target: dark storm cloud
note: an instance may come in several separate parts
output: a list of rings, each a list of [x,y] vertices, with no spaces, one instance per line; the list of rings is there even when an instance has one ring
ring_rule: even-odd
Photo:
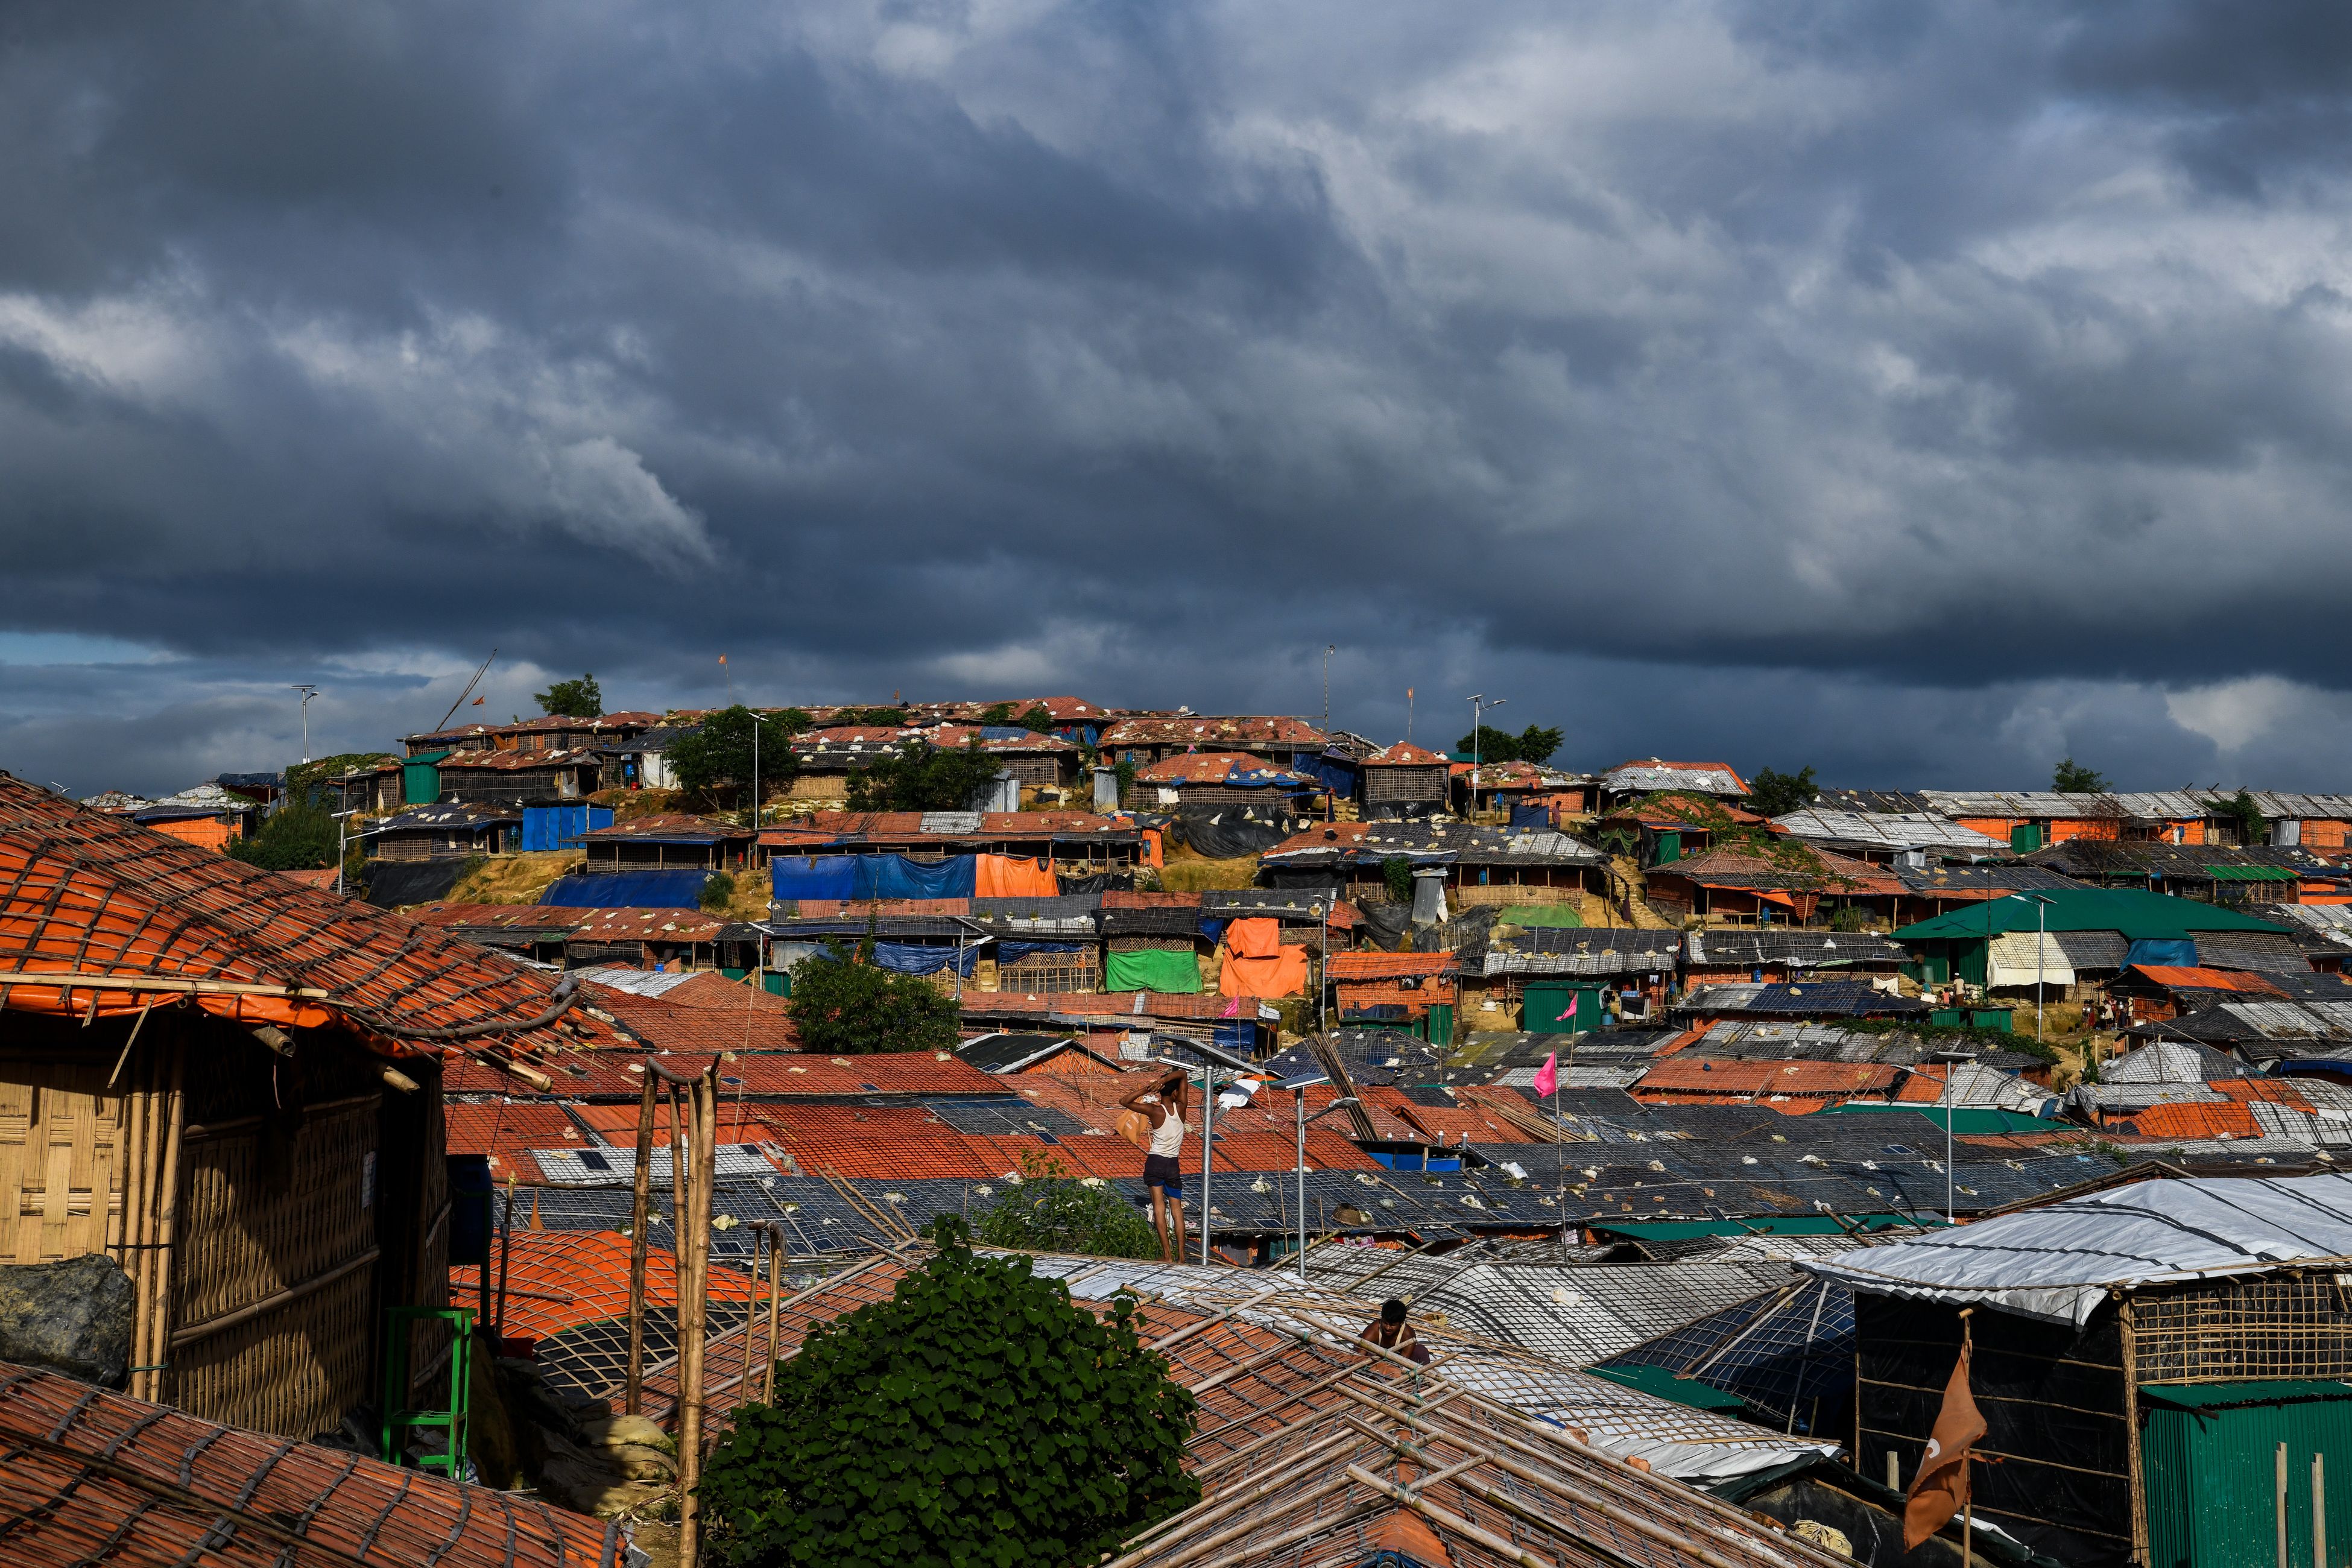
[[[719,650],[784,695],[1077,689],[1107,700],[1314,710],[1324,642],[1350,647],[1338,682],[1368,727],[1398,727],[1401,689],[1510,679],[1527,708],[1580,716],[1582,751],[1730,750],[1748,733],[1887,782],[2026,783],[2071,745],[2158,776],[2263,764],[2323,775],[2352,755],[2281,743],[2340,686],[2348,293],[2340,147],[2351,41],[2333,6],[1498,6],[1463,16],[1366,6],[415,5],[71,5],[24,3],[0,17],[0,521],[11,629],[129,638],[160,663],[12,664],[0,741],[79,784],[138,783],[286,742],[284,681],[330,676],[315,721],[355,745],[420,725],[496,643],[510,708],[548,671],[595,667],[624,701],[714,697]]]

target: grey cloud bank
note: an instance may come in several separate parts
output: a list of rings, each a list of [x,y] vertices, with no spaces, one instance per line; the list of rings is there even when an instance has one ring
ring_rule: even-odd
[[[1337,641],[1334,721],[1389,738],[1418,688],[1417,739],[1451,740],[1476,688],[1570,731],[1564,762],[1690,750],[1870,784],[2038,784],[2070,750],[2128,784],[2343,787],[2346,416],[2352,323],[2345,145],[2352,29],[2336,6],[1731,6],[1076,5],[957,5],[89,7],[20,3],[0,25],[0,630],[36,636],[0,651],[0,766],[87,790],[283,762],[296,731],[286,681],[320,680],[314,751],[377,743],[433,719],[494,642],[502,719],[546,671],[595,668],[614,699],[652,705],[718,696],[717,655],[775,699],[1070,689],[1107,701],[1318,710],[1320,647]],[[58,658],[37,634],[114,637],[151,657]]]

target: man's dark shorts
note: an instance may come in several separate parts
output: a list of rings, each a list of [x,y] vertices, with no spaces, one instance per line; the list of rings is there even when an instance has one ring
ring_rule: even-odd
[[[1177,1156],[1147,1155],[1144,1163],[1143,1178],[1147,1187],[1160,1187],[1169,1199],[1181,1200],[1183,1195],[1183,1184],[1181,1169]]]

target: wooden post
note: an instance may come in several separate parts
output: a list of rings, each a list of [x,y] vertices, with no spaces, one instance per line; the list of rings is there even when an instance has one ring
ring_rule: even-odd
[[[493,1323],[493,1353],[496,1353],[496,1341],[502,1338],[509,1274],[515,1180],[510,1173],[508,1181],[506,1202],[502,1208],[499,1233],[499,1279]]]
[[[640,1102],[634,1171],[632,1240],[628,1303],[629,1343],[625,1398],[625,1414],[642,1414],[644,1356],[644,1328],[650,1216],[650,1172],[657,1087],[656,1075],[648,1068],[645,1072]]]
[[[767,1403],[772,1403],[776,1363],[779,1352],[780,1328],[779,1324],[781,1262],[785,1242],[784,1229],[781,1222],[771,1221],[766,1227],[769,1233],[771,1273],[768,1321],[768,1356],[763,1375],[761,1399]]]
[[[2144,1566],[2150,1563],[2148,1525],[2144,1489],[2143,1457],[2138,1416],[2136,1321],[2133,1298],[2124,1295],[2118,1310],[2121,1362],[2123,1373],[2127,1448],[2127,1481],[2133,1562]]]
[[[2289,1556],[2288,1508],[2289,1477],[2288,1445],[2283,1442],[2276,1445],[2275,1457],[2274,1497],[2277,1568],[2290,1568]]]
[[[2311,1468],[2313,1526],[2313,1568],[2327,1568],[2325,1488],[2324,1478],[2324,1453],[2315,1451],[2313,1456]]]
[[[157,1152],[155,1128],[156,1098],[152,1090],[153,1058],[152,1053],[132,1065],[130,1094],[131,1133],[123,1154],[123,1265],[132,1282],[134,1292],[131,1363],[135,1368],[147,1365],[145,1317],[150,1268],[150,1209],[155,1184],[152,1167]],[[128,1388],[136,1396],[144,1385],[145,1373],[134,1371],[130,1375]]]
[[[149,1357],[151,1365],[163,1358],[170,1342],[173,1252],[178,1222],[180,1170],[185,1119],[184,1072],[185,1041],[174,1040],[171,1055],[168,1099],[168,1124],[160,1184],[159,1210],[152,1300],[149,1319]],[[160,1369],[148,1373],[148,1398],[161,1402],[164,1395],[163,1373]]]
[[[715,1168],[717,1067],[715,1061],[693,1085],[693,1179],[688,1184],[688,1226],[679,1239],[679,1358],[680,1390],[677,1443],[680,1502],[678,1542],[678,1568],[698,1568],[699,1508],[695,1493],[701,1466],[704,1388],[704,1345],[709,1224]]]

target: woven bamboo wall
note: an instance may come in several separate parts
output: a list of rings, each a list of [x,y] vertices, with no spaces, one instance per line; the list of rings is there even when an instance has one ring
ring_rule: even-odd
[[[367,1185],[376,1150],[380,1094],[365,1092],[308,1108],[298,1129],[282,1122],[223,1121],[221,1131],[193,1136],[186,1146],[179,1251],[174,1262],[172,1321],[175,1341],[228,1315],[291,1291],[293,1298],[242,1323],[174,1346],[164,1397],[194,1415],[256,1429],[305,1437],[332,1424],[366,1395],[374,1289],[372,1264],[352,1268],[321,1288],[308,1288],[373,1251],[377,1246],[376,1215]]]
[[[374,1288],[371,1269],[364,1267],[280,1308],[173,1350],[166,1384],[167,1401],[204,1418],[281,1436],[309,1437],[333,1426],[352,1405],[375,1396],[368,1377],[373,1351]]]
[[[96,1051],[70,1057],[0,1049],[0,1263],[28,1264],[74,1258],[110,1247],[121,1210],[121,1096],[105,1088],[111,1063]]]

